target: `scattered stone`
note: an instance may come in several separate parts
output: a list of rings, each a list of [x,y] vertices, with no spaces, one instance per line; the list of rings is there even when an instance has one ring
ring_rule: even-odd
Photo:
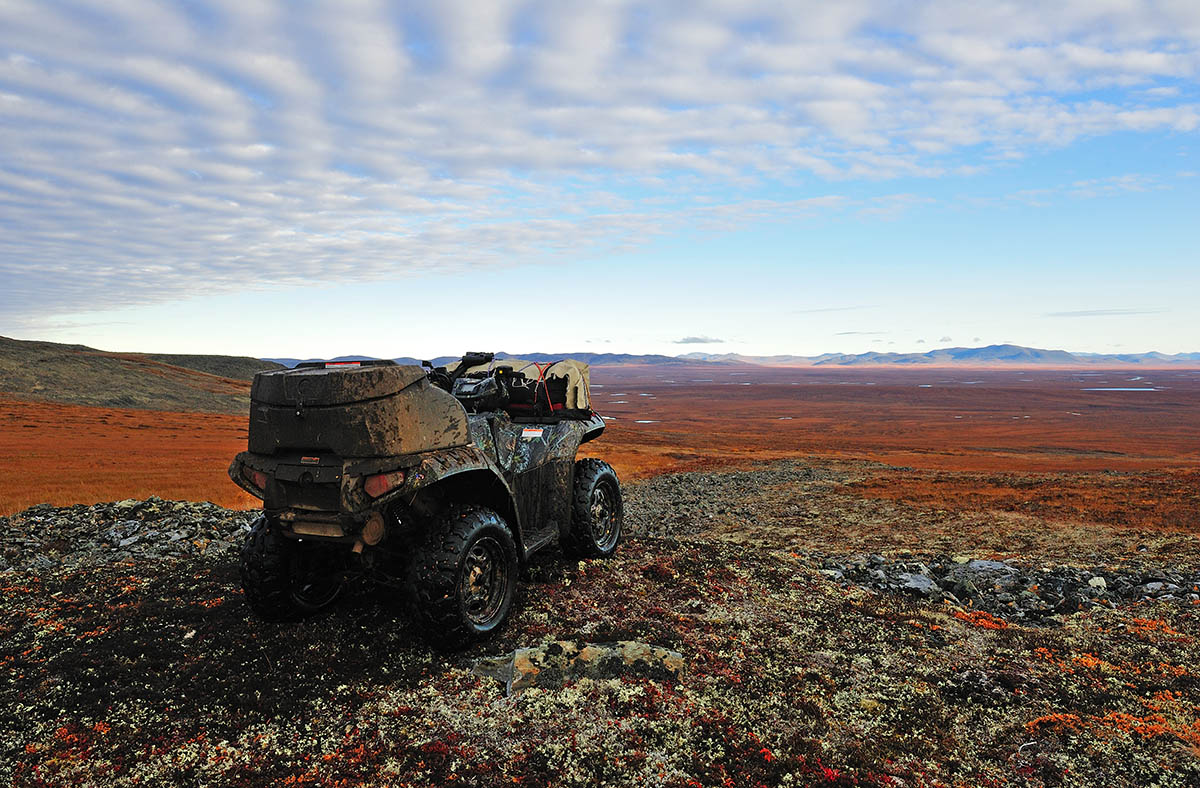
[[[44,571],[59,566],[82,567],[129,561],[140,562],[167,556],[206,554],[221,555],[236,551],[259,512],[229,510],[207,502],[168,501],[153,496],[143,501],[134,499],[84,506],[56,507],[40,504],[8,517],[0,517],[0,566],[16,570]]]
[[[1144,595],[1151,597],[1159,596],[1167,594],[1174,594],[1182,590],[1178,585],[1171,583],[1160,581],[1155,581],[1143,584],[1141,588]]]
[[[913,595],[928,597],[941,592],[940,588],[933,579],[924,574],[903,573],[898,576],[900,589]]]
[[[1200,584],[1200,571],[1193,577],[1152,567],[1114,571],[1097,568],[1089,570],[1065,566],[1050,568],[1017,566],[1014,562],[971,558],[965,555],[935,558],[926,563],[913,560],[913,555],[901,553],[896,559],[864,562],[857,555],[840,558],[823,558],[819,572],[835,582],[858,585],[889,593],[898,593],[932,601],[943,600],[951,604],[983,611],[1002,618],[1027,622],[1058,623],[1061,617],[1100,606],[1109,607],[1151,600],[1161,602],[1187,604],[1200,598],[1200,594],[1188,594],[1186,590]]]
[[[878,713],[884,710],[884,706],[878,699],[871,697],[862,697],[859,702],[859,707],[864,711],[874,714]]]
[[[503,683],[508,695],[530,687],[559,688],[568,680],[580,678],[607,679],[629,676],[674,681],[682,678],[685,666],[682,654],[665,648],[634,641],[620,641],[613,643],[590,643],[567,641],[555,641],[537,647],[517,649],[509,656],[479,659],[472,668],[474,674],[493,678]]]
[[[1018,569],[1002,561],[988,560],[972,560],[967,563],[968,570],[977,573],[991,573],[996,572],[1004,574],[1019,572]]]

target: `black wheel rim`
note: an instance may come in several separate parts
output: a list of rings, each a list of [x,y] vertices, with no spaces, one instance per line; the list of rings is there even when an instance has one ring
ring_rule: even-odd
[[[484,627],[494,623],[504,605],[508,590],[510,570],[504,549],[499,540],[491,536],[483,536],[474,542],[463,561],[459,592],[465,615],[475,626]]]
[[[614,548],[619,537],[620,523],[617,499],[613,489],[607,482],[601,482],[593,488],[589,501],[592,536],[597,548],[604,553]]]

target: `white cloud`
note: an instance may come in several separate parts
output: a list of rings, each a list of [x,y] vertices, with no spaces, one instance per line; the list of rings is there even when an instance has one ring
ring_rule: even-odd
[[[1117,131],[1195,133],[1200,110],[1180,88],[1200,73],[1200,13],[1194,3],[1097,4],[1093,2],[970,4],[944,0],[902,8],[883,2],[785,4],[707,0],[675,6],[638,2],[441,2],[411,13],[381,0],[304,5],[224,0],[186,6],[127,0],[55,5],[12,0],[0,8],[0,313],[2,319],[270,283],[401,276],[435,267],[498,265],[635,245],[681,225],[716,231],[746,223],[850,210],[891,215],[922,199],[908,194],[851,201],[822,186],[791,200],[755,190],[763,181],[869,180],[972,172],[1046,148]],[[1148,186],[1116,181],[1075,185],[1077,197]]]
[[[1086,199],[1115,196],[1125,193],[1134,193],[1169,189],[1172,185],[1160,178],[1133,173],[1086,179],[1051,188],[1027,189],[1009,195],[1008,199],[1038,207],[1047,205],[1062,195],[1068,195],[1074,198]],[[1176,173],[1178,179],[1186,176],[1181,173]]]

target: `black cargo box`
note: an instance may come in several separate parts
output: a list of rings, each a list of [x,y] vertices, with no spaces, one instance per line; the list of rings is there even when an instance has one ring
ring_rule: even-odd
[[[343,458],[382,457],[460,446],[467,444],[467,421],[464,409],[451,395],[431,385],[421,367],[376,362],[368,365],[308,365],[295,369],[257,373],[252,384],[248,448],[252,453],[270,455],[286,451],[329,452]]]

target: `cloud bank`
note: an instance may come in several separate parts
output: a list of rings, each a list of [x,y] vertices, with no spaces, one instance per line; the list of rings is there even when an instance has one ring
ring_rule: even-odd
[[[1117,132],[1195,132],[1200,111],[1184,89],[1200,71],[1200,5],[1192,3],[927,3],[613,2],[441,2],[407,10],[386,2],[293,4],[250,0],[163,4],[142,0],[66,3],[12,0],[0,7],[0,321],[260,286],[402,277],[437,270],[510,265],[634,246],[683,226],[718,230],[743,223],[847,210],[886,211],[913,198],[900,193],[868,205],[839,195],[839,183],[960,173],[1081,139]],[[782,200],[763,183],[825,183],[802,199]],[[1131,188],[1130,184],[1081,183],[1080,190]]]

